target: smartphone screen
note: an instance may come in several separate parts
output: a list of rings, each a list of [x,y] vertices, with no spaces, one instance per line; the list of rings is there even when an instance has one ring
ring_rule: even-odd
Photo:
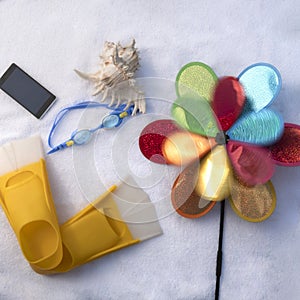
[[[37,118],[41,118],[54,102],[56,97],[34,79],[15,64],[13,63],[3,75],[0,79],[0,88],[10,96],[31,113]]]

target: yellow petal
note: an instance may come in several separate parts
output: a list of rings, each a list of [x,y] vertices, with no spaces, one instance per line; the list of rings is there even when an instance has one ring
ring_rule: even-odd
[[[196,159],[203,157],[211,148],[215,146],[216,142],[212,139],[208,139],[203,136],[185,131],[181,131],[173,134],[166,138],[162,146],[162,150],[164,158],[166,159],[167,163],[178,165],[186,165],[190,163]]]
[[[212,150],[200,163],[199,175],[197,184],[195,190],[197,194],[202,196],[204,199],[212,201],[220,201],[226,198],[230,195],[230,188],[229,184],[232,174],[230,162],[227,154],[226,147],[219,145]]]
[[[231,185],[231,195],[229,199],[232,207],[236,214],[245,220],[252,222],[260,222],[266,220],[273,212],[275,208],[276,204],[276,196],[274,188],[270,180],[266,184],[257,185],[253,187],[248,187],[244,185],[236,178],[232,178]]]

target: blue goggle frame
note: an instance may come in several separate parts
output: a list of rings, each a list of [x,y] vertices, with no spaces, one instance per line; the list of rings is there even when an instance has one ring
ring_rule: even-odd
[[[48,144],[51,149],[47,154],[50,154],[66,148],[70,147],[74,145],[82,145],[86,144],[91,140],[92,136],[97,130],[104,129],[109,129],[114,128],[120,126],[124,118],[131,115],[133,111],[134,106],[132,105],[127,109],[125,103],[117,107],[111,107],[106,104],[102,104],[97,102],[91,101],[84,101],[86,102],[81,102],[63,109],[58,113],[55,119],[49,134],[48,139]],[[110,114],[104,116],[99,126],[89,129],[77,129],[72,133],[70,138],[57,146],[53,146],[51,140],[54,134],[55,129],[65,116],[69,112],[73,110],[91,108],[95,108],[97,107],[104,107],[113,110]]]

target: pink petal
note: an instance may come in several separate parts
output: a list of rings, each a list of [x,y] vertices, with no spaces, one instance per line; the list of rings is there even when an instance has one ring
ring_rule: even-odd
[[[284,126],[284,131],[283,135],[279,141],[275,144],[270,147],[271,155],[276,164],[286,166],[300,166],[300,126],[295,124],[285,123]]]
[[[234,170],[237,177],[243,182],[247,185],[252,186],[265,183],[271,178],[275,170],[274,164],[267,149],[231,140],[227,145],[227,150]]]
[[[242,111],[245,101],[245,96],[243,88],[236,77],[225,77],[220,79],[216,87],[212,104],[212,107],[220,123],[220,128],[224,131],[228,130],[238,118]]]

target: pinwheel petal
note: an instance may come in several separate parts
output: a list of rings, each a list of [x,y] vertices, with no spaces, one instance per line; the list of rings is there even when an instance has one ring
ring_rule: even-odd
[[[300,166],[300,126],[295,124],[285,123],[284,126],[284,132],[282,138],[275,144],[270,147],[271,155],[276,164],[286,166]]]
[[[212,103],[212,107],[218,119],[221,126],[220,130],[227,131],[238,118],[242,111],[245,101],[245,97],[244,93],[243,88],[240,84],[237,78],[233,77],[223,77],[218,83],[216,87]]]
[[[257,112],[252,112],[242,115],[237,121],[229,130],[227,133],[230,139],[253,144],[261,146],[267,146],[273,144],[280,139],[283,133],[284,124],[281,115],[269,109],[264,109]]]
[[[251,186],[266,183],[272,176],[274,174],[275,168],[274,164],[270,156],[270,152],[264,148],[253,146],[249,144],[232,141],[229,141],[227,145],[227,151],[236,176],[245,184]]]
[[[253,111],[257,112],[264,108],[268,106],[275,100],[278,95],[281,88],[281,76],[278,70],[273,66],[269,64],[265,63],[259,63],[250,66],[243,71],[239,76],[239,80],[242,85],[244,89],[248,104]]]
[[[184,217],[191,218],[197,218],[202,216],[208,213],[214,206],[217,202],[209,201],[205,200],[194,191],[197,182],[199,170],[199,161],[186,167],[179,175],[175,181],[172,190],[171,197],[173,206],[177,213]]]
[[[274,210],[276,205],[276,194],[273,186],[271,181],[261,185],[257,185],[253,187],[248,187],[244,185],[236,178],[232,178],[231,185],[231,195],[229,199],[232,208],[237,215],[243,219],[252,222],[260,222],[265,220],[270,217]]]
[[[162,145],[164,141],[168,135],[178,131],[178,132],[182,131],[176,124],[173,120],[157,120],[147,125],[143,130],[140,135],[139,140],[139,145],[140,149],[144,156],[153,162],[163,164],[167,163],[163,155],[162,149]]]
[[[162,146],[162,150],[163,156],[169,164],[181,165],[185,165],[189,164],[195,160],[202,157],[213,148],[216,144],[215,139],[209,139],[203,136],[196,134],[190,133],[187,131],[176,131],[168,136],[163,142]]]
[[[191,97],[197,96],[206,99],[207,101],[211,101],[214,88],[216,83],[218,79],[216,75],[212,69],[204,63],[198,62],[192,62],[182,67],[178,74],[176,78],[176,89],[178,97],[193,96]]]
[[[173,117],[180,126],[190,131],[204,136],[208,136],[215,137],[219,130],[216,121],[214,113],[209,103],[203,98],[191,98],[186,97],[182,98],[178,98],[173,104],[171,113]]]
[[[229,182],[232,175],[231,167],[225,146],[218,145],[208,154],[204,158],[200,163],[199,173],[198,180],[196,185],[195,192],[203,198],[207,200],[214,201],[220,201],[226,198],[230,195],[230,191]]]

